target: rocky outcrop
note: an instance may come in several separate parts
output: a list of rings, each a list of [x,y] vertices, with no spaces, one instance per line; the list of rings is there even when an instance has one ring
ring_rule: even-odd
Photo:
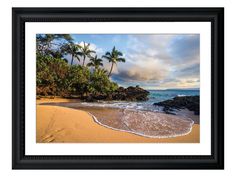
[[[117,100],[134,101],[144,101],[148,100],[148,98],[149,92],[137,86],[135,87],[129,86],[131,87],[126,88],[120,87],[119,88],[116,92],[112,93],[112,98],[113,100]]]
[[[172,114],[174,109],[184,109],[186,108],[191,111],[195,111],[194,112],[195,115],[199,115],[199,96],[184,96],[180,97],[176,97],[171,100],[162,101],[162,102],[152,104],[155,106],[161,106],[163,107],[163,111],[167,113]]]

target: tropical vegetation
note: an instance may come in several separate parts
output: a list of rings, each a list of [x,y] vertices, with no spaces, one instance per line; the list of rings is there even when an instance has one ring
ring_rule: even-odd
[[[84,42],[80,44],[76,43],[70,34],[37,34],[36,39],[36,44],[37,48],[36,53],[37,76],[36,81],[37,87],[37,96],[53,96],[72,97],[87,98],[93,96],[108,95],[114,92],[118,89],[118,83],[112,82],[109,78],[111,75],[115,64],[117,65],[118,62],[125,62],[125,58],[123,58],[123,54],[114,47],[111,52],[106,52],[104,56],[99,57],[96,53],[95,49],[92,49],[89,43]],[[103,59],[107,59],[111,64],[109,72],[104,68],[103,63]],[[70,59],[70,63],[68,63],[68,59]]]

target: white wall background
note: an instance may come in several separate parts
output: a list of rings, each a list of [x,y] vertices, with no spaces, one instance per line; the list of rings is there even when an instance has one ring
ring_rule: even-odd
[[[110,176],[114,177],[127,176],[160,176],[171,177],[175,176],[188,177],[188,176],[195,177],[203,176],[226,177],[236,176],[235,160],[236,156],[235,126],[236,126],[235,106],[236,92],[236,81],[235,77],[236,73],[236,59],[235,55],[236,25],[235,19],[236,13],[236,2],[233,0],[156,0],[85,0],[10,0],[1,0],[0,3],[1,10],[0,11],[1,15],[0,40],[1,38],[0,47],[1,54],[0,73],[0,121],[0,176],[27,177],[56,176],[60,177],[65,176],[81,176],[85,177],[90,176],[102,177]],[[135,171],[129,170],[123,171],[85,170],[81,171],[75,170],[40,170],[21,170],[15,171],[11,170],[11,71],[12,73],[11,66],[12,65],[11,58],[11,7],[33,7],[93,7],[91,6],[103,7],[153,7],[225,7],[225,113],[225,170],[175,170],[167,170]]]

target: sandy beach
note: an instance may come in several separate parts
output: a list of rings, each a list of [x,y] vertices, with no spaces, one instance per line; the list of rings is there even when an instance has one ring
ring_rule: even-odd
[[[187,135],[170,138],[150,138],[141,136],[126,132],[124,132],[107,128],[96,123],[91,115],[85,111],[62,107],[58,106],[40,105],[40,103],[55,102],[69,102],[73,100],[70,100],[57,98],[55,99],[45,99],[37,100],[37,127],[37,143],[63,143],[61,142],[70,143],[129,143],[196,143],[200,142],[200,127],[198,124],[194,124],[191,132]]]

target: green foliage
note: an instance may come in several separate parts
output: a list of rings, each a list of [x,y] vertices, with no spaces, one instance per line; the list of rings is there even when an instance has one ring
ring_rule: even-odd
[[[37,89],[37,94],[40,95],[56,95],[60,93],[64,90],[65,83],[64,83],[67,76],[68,70],[69,72],[69,67],[67,63],[62,59],[54,58],[49,56],[45,56],[38,54],[37,55],[37,59],[36,63],[37,67],[37,75],[36,79]]]
[[[114,91],[118,89],[118,85],[115,83],[110,81],[107,75],[107,71],[99,68],[100,69],[95,70],[91,75],[90,81],[91,83],[91,88],[90,88],[93,94],[97,95],[98,94],[106,94]]]
[[[45,56],[38,54],[37,57],[37,95],[48,96],[48,95],[69,97],[72,96],[79,96],[81,97],[91,95],[108,94],[118,89],[118,85],[110,81],[107,74],[106,70],[99,68],[91,73],[88,67],[83,67],[79,65],[70,65],[62,59],[54,58],[49,56]]]
[[[100,68],[104,65],[102,59],[97,56],[95,51],[90,48],[90,44],[85,43],[84,41],[82,45],[75,44],[71,35],[67,34],[37,34],[36,39],[37,50],[36,54],[37,60],[36,59],[37,67],[37,76],[36,80],[37,88],[37,96],[48,96],[77,97],[83,98],[90,97],[105,96],[110,94],[118,89],[118,84],[110,81],[109,77],[111,74],[114,64],[117,64],[117,62],[125,62],[125,58],[120,58],[124,55],[121,52],[113,48],[112,52],[108,52],[102,57],[108,59],[112,64],[109,74],[104,68]],[[74,65],[73,61],[75,57],[79,62],[82,58],[82,65]],[[85,59],[90,58],[90,62],[85,67]],[[71,56],[71,63],[69,64],[67,59],[68,55]]]

